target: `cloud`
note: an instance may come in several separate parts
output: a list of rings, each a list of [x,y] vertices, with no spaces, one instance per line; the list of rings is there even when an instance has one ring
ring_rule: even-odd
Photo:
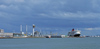
[[[43,15],[44,13],[46,17],[49,17],[54,18],[52,17],[56,18],[60,18],[58,17],[63,18],[70,18],[75,17],[79,18],[80,17],[81,18],[88,17],[86,18],[91,17],[95,17],[93,16],[98,17],[99,15],[99,13],[97,15],[96,12],[99,12],[100,12],[99,9],[97,9],[99,6],[100,5],[97,0],[96,1],[92,0],[91,1],[89,0],[79,1],[81,0],[74,0],[76,1],[72,0],[71,1],[69,0],[61,0],[63,1],[59,0],[58,1],[52,0],[38,0],[40,1],[34,0],[29,0],[31,1],[23,0],[5,0],[7,1],[1,0],[1,2],[2,2],[0,7],[2,7],[1,11],[2,10],[4,12],[5,12],[17,15],[28,15],[26,16],[30,15],[34,16],[35,15],[40,15],[41,17],[41,12]],[[97,8],[94,8],[95,5]]]
[[[95,26],[96,27],[100,27],[99,23],[100,21],[100,9],[99,11],[100,7],[100,3],[99,3],[100,1],[98,0],[0,0],[0,21],[1,19],[0,24],[1,22],[0,26],[2,26],[3,29],[3,27],[6,29],[6,27],[4,27],[4,26],[10,25],[8,27],[8,28],[17,27],[21,24],[23,25],[27,25],[26,24],[30,26],[33,24],[36,24],[38,27],[43,28],[64,28],[62,29],[71,28],[86,28],[86,30],[96,30]],[[17,30],[19,29],[18,27]],[[92,27],[94,28],[91,28]]]
[[[90,19],[93,18],[93,19],[98,17],[99,19],[100,17],[99,18],[100,14],[100,13],[98,13],[86,12],[86,13],[78,11],[77,13],[65,12],[58,12],[54,13],[53,11],[51,14],[53,19],[54,18],[86,18]],[[46,15],[46,14],[45,13],[45,15]],[[51,16],[50,15],[50,17],[51,17]]]
[[[100,27],[96,27],[98,28],[85,28],[85,30],[100,30]]]
[[[0,8],[6,8],[8,6],[2,5],[0,5]]]
[[[21,3],[25,1],[23,0],[4,0],[6,1],[2,0],[0,1],[6,4],[18,3]]]
[[[93,6],[91,7],[96,8],[100,8],[100,2],[99,4],[100,1],[98,0],[92,0],[92,4]]]
[[[85,30],[93,30],[93,28],[85,28]]]

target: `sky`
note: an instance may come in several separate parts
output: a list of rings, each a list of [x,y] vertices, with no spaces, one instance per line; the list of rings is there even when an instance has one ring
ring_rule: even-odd
[[[63,34],[68,35],[66,34],[74,28],[75,29],[81,30],[81,35],[100,35],[100,0],[0,0],[0,29],[4,29],[6,33],[7,32],[20,32],[20,25],[24,26],[23,27],[23,32],[25,32],[25,27],[27,24],[28,32],[30,32],[31,34],[32,30],[32,25],[35,24],[36,28],[35,26],[35,31],[40,31],[41,29],[41,32],[45,34],[46,33],[50,34],[49,33],[51,32],[61,34]]]

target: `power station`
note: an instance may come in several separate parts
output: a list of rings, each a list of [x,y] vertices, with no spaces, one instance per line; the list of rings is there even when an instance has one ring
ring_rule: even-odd
[[[18,32],[13,32],[13,33],[4,33],[4,30],[3,29],[0,29],[0,38],[37,38],[38,37],[38,38],[62,38],[65,37],[65,35],[50,35],[49,34],[48,35],[46,34],[46,35],[41,34],[40,32],[42,31],[40,30],[40,32],[37,31],[35,31],[35,28],[36,26],[33,24],[31,28],[32,28],[32,30],[33,32],[31,32],[31,34],[30,33],[28,33],[27,25],[23,27],[21,24],[19,28],[20,28],[20,32],[19,33]],[[25,29],[23,30],[23,28]],[[23,31],[25,31],[24,33]],[[25,28],[26,27],[26,28]],[[26,30],[26,31],[25,31]]]

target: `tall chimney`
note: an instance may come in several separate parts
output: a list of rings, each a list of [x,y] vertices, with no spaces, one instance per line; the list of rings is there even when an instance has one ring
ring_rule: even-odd
[[[22,25],[20,25],[20,32],[22,35]]]
[[[27,34],[27,24],[26,26],[26,36]]]

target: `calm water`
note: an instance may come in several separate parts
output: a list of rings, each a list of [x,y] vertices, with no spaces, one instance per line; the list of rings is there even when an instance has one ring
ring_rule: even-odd
[[[21,39],[0,39],[0,49],[100,49],[100,38],[23,38]]]

